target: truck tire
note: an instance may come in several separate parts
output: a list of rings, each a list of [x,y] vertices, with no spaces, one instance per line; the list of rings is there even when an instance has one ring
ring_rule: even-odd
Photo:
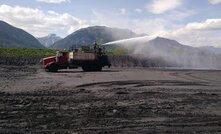
[[[82,70],[85,72],[88,72],[89,70],[90,69],[86,66],[82,66]]]
[[[102,70],[102,66],[98,65],[84,65],[86,66],[82,66],[83,71],[87,72],[100,71]]]
[[[102,71],[102,67],[100,66],[96,66],[95,68],[94,66],[94,71]]]
[[[48,71],[51,72],[57,72],[59,68],[57,64],[53,63],[50,65],[49,64]]]

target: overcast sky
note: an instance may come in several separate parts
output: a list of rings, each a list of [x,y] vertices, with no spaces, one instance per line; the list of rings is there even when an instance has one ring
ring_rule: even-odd
[[[0,0],[0,19],[9,23],[15,26],[23,29],[37,37],[45,36],[51,33],[54,33],[62,37],[64,37],[73,32],[81,28],[91,26],[99,25],[113,27],[130,29],[137,33],[145,33],[149,35],[157,35],[174,39],[186,45],[197,46],[216,46],[221,47],[221,0]]]

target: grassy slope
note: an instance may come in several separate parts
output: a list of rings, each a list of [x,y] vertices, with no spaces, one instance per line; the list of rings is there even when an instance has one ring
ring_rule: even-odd
[[[56,54],[56,50],[46,49],[37,49],[21,48],[0,48],[0,55],[3,56],[49,56],[54,55]]]
[[[38,49],[22,48],[0,48],[0,56],[50,56],[55,55],[57,50],[51,49]],[[119,55],[125,54],[129,53],[125,50],[120,48],[115,48],[117,49],[106,49],[107,54],[110,55]]]

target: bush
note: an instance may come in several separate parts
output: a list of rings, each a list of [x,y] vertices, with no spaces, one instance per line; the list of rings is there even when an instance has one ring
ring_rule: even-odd
[[[56,50],[48,49],[36,49],[20,48],[0,48],[0,55],[3,56],[1,55],[6,56],[45,56],[54,55],[56,54]]]
[[[39,64],[42,58],[45,57],[49,56],[54,55],[56,54],[56,50],[44,49],[36,49],[18,48],[0,48],[0,64],[7,65],[15,65],[19,66],[24,65],[34,65]]]
[[[109,58],[110,63],[111,61],[112,66],[117,67],[170,67],[177,66],[177,65],[173,63],[169,63],[160,58],[152,58],[144,57],[140,55],[110,55],[108,56]]]

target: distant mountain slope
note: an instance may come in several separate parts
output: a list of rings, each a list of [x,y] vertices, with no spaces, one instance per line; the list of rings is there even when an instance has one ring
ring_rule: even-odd
[[[41,44],[45,46],[45,47],[49,47],[55,43],[56,42],[62,39],[62,38],[58,36],[55,34],[49,34],[48,36],[37,38]]]
[[[221,48],[219,48],[211,46],[202,46],[204,47],[200,47],[198,48],[204,51],[209,51],[214,54],[221,54]]]
[[[126,29],[111,28],[103,26],[94,26],[92,27],[84,28],[77,31],[71,34],[65,38],[55,43],[52,47],[53,48],[63,49],[67,49],[74,45],[77,47],[79,47],[83,45],[89,45],[94,43],[95,41],[99,44],[101,44],[117,40],[129,38],[135,37],[139,35],[137,35],[131,31]]]
[[[193,47],[184,45],[174,40],[158,37],[153,39],[145,41],[140,40],[136,40],[136,43],[133,43],[125,42],[122,44],[116,44],[116,46],[119,46],[128,49],[130,53],[131,54],[138,57],[142,57],[148,59],[154,59],[155,61],[160,60],[158,61],[162,60],[165,61],[168,65],[176,67],[189,68],[213,69],[216,69],[221,67],[221,60],[219,55],[213,53],[210,49],[206,49],[202,50],[202,48]],[[212,50],[217,50],[213,48]],[[110,45],[113,46],[113,44]]]
[[[147,55],[149,55],[153,53],[155,54],[156,52],[161,51],[159,54],[163,54],[164,52],[169,53],[173,53],[175,52],[180,54],[185,51],[186,52],[193,53],[198,51],[198,49],[193,47],[181,44],[175,40],[173,40],[165,38],[159,37],[155,37],[157,38],[149,38],[151,39],[145,38],[134,38],[130,40],[126,41],[122,40],[120,41],[116,41],[110,44],[111,45],[106,45],[106,48],[122,47],[130,50],[134,50],[132,52],[136,53],[141,53]]]
[[[40,44],[40,43],[35,37],[21,29],[15,27],[3,21],[0,21],[0,48],[45,48],[44,46]]]
[[[149,49],[149,51],[153,51],[152,54],[155,50],[155,52],[160,51],[161,54],[165,54],[165,53],[170,55],[173,54],[179,55],[188,54],[198,53],[199,51],[199,49],[194,47],[189,46],[181,44],[175,40],[168,39],[166,38],[158,37],[154,39],[149,41],[144,44],[146,49]]]

